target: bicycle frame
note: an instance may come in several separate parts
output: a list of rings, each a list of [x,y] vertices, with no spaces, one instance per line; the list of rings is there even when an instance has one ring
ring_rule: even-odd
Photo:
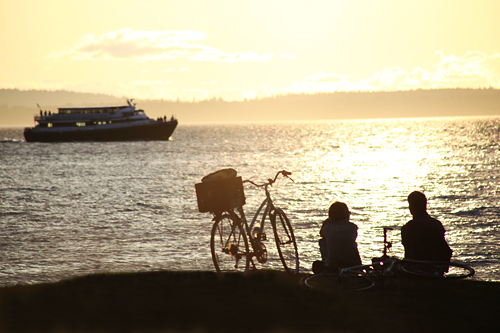
[[[275,209],[268,187],[273,185],[280,173],[284,174],[285,177],[289,178],[285,171],[282,171],[277,173],[274,179],[269,179],[266,183],[259,185],[249,180],[242,181],[245,183],[249,183],[257,187],[263,187],[265,192],[266,197],[262,202],[254,214],[252,220],[249,225],[242,207],[238,207],[239,216],[247,234],[248,240],[251,245],[253,252],[251,253],[252,257],[256,257],[259,263],[263,263],[267,262],[267,249],[262,241],[266,241],[267,237],[265,231],[266,218],[270,220],[270,212]],[[252,266],[255,265],[251,259]],[[259,220],[259,216],[261,216],[260,222]]]
[[[418,260],[401,259],[393,256],[388,256],[387,253],[392,247],[392,242],[388,241],[387,234],[387,230],[394,230],[394,227],[383,227],[384,239],[383,257],[372,258],[372,265],[363,265],[345,268],[341,269],[339,272],[340,275],[352,275],[367,267],[371,266],[374,270],[372,273],[375,277],[380,278],[390,277],[396,274],[396,269],[413,275],[437,278],[466,278],[474,275],[475,271],[469,266],[465,264],[457,262],[424,261]],[[401,269],[401,263],[408,263],[412,265],[423,265],[428,271],[428,273],[424,271],[420,272],[409,269]],[[445,275],[445,270],[440,268],[441,266],[450,267],[458,267],[465,270],[456,274]],[[437,267],[432,266],[437,265]]]
[[[275,207],[268,188],[276,181],[279,175],[289,178],[290,172],[282,170],[277,173],[275,177],[262,184],[257,184],[249,179],[242,182],[249,183],[257,187],[264,189],[265,197],[255,213],[249,225],[242,204],[222,211],[212,212],[214,216],[210,242],[212,257],[216,270],[220,273],[224,271],[238,270],[247,272],[250,268],[256,269],[254,258],[260,263],[266,263],[268,259],[268,253],[264,241],[267,240],[265,229],[268,218],[272,228],[272,232],[279,260],[288,273],[297,273],[299,268],[299,261],[298,248],[290,221],[282,209]],[[244,267],[237,264],[242,258],[246,259]],[[272,259],[274,267],[274,255]]]
[[[302,283],[309,287],[314,289],[333,290],[343,289],[348,290],[364,290],[369,289],[375,286],[385,286],[394,278],[401,278],[399,273],[424,278],[447,279],[458,279],[471,277],[475,274],[475,270],[467,264],[457,262],[423,261],[403,259],[386,255],[392,246],[392,242],[388,241],[387,234],[387,230],[393,230],[393,227],[383,227],[384,235],[384,244],[383,255],[380,257],[372,258],[372,263],[367,265],[361,265],[344,268],[342,268],[335,272],[329,272],[311,275],[303,279]],[[453,271],[448,273],[448,269]]]

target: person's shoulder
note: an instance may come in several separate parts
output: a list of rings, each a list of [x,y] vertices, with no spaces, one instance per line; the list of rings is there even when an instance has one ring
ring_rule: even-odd
[[[332,223],[330,222],[332,222],[330,218],[325,219],[322,223],[322,226],[326,226],[327,225]]]
[[[429,215],[429,219],[436,223],[442,224],[441,221]]]
[[[348,225],[352,227],[353,228],[358,229],[358,226],[354,223],[350,221],[348,221]]]
[[[328,228],[330,228],[332,225],[332,221],[329,219],[327,219],[322,222],[322,227],[323,229]]]
[[[430,216],[429,215],[429,219],[430,223],[431,223],[436,227],[440,229],[444,229],[444,227],[441,221],[437,219]]]
[[[413,219],[405,223],[401,228],[401,233],[404,234],[410,233],[417,229],[419,229],[419,224]]]
[[[348,220],[340,220],[332,221],[328,219],[323,222],[323,230],[339,230],[358,229],[357,225],[353,223]]]
[[[401,227],[402,229],[405,228],[405,229],[414,225],[415,224],[415,220],[413,219],[407,222]]]
[[[442,224],[441,221],[433,217],[427,213],[426,214],[419,217],[422,221],[422,222],[426,223],[439,224],[441,225]]]

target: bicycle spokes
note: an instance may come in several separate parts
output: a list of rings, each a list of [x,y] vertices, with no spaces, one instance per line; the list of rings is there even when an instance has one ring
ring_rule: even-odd
[[[286,271],[290,273],[294,273],[298,272],[299,262],[297,245],[290,222],[284,212],[280,209],[273,209],[270,214],[271,225],[272,225],[275,237],[275,240],[279,256]]]
[[[236,215],[224,214],[216,218],[212,229],[211,246],[212,257],[217,271],[219,273],[226,271],[236,270],[241,271],[246,271],[248,264],[248,244],[246,236],[240,223]],[[241,260],[243,260],[243,264],[241,264]]]
[[[223,244],[222,249],[223,252],[235,256],[237,252],[240,235],[236,235],[235,232],[236,224],[222,224],[221,222],[218,226],[218,233],[220,240],[220,244]]]
[[[268,252],[263,242],[267,238],[264,230],[266,219],[273,220],[272,224],[277,250],[284,267],[289,272],[298,272],[298,249],[290,222],[283,211],[274,207],[268,187],[272,185],[280,175],[290,179],[290,172],[282,170],[277,173],[275,177],[262,184],[258,184],[250,180],[242,181],[264,189],[266,197],[255,214],[249,226],[242,207],[245,202],[245,198],[241,186],[233,190],[231,182],[212,177],[208,181],[206,177],[201,181],[212,182],[209,186],[197,186],[197,192],[198,204],[208,201],[214,205],[204,207],[199,212],[210,211],[214,216],[214,222],[210,242],[212,258],[216,269],[218,273],[233,270],[248,271],[250,264],[255,268],[254,256],[259,263],[268,263]],[[272,258],[273,248],[269,253],[273,268],[276,261]],[[241,200],[234,204],[232,194]],[[211,199],[222,197],[223,205],[216,200]],[[219,176],[225,176],[226,172],[213,174]],[[229,184],[231,188],[226,188]],[[240,263],[244,260],[244,265]]]

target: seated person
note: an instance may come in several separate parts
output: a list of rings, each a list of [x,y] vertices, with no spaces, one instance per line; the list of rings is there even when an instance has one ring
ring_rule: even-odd
[[[328,214],[329,218],[324,221],[320,230],[320,236],[322,237],[319,242],[322,261],[316,261],[313,265],[313,273],[330,272],[334,272],[341,268],[361,265],[361,261],[356,242],[358,227],[349,221],[350,211],[345,203],[337,201],[330,206]]]
[[[406,223],[401,230],[402,243],[405,251],[405,259],[428,261],[449,261],[452,255],[452,251],[447,243],[445,239],[445,229],[440,221],[431,217],[427,212],[427,198],[422,192],[414,191],[408,197],[409,209],[413,219]]]

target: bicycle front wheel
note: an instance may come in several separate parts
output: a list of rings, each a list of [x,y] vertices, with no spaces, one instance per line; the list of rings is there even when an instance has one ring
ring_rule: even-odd
[[[342,271],[338,273],[315,274],[304,279],[303,281],[305,285],[313,289],[324,291],[336,291],[340,290],[361,291],[369,289],[375,285],[375,281],[370,276],[367,271],[363,267],[359,266],[357,270]]]
[[[250,258],[248,241],[243,227],[238,217],[233,213],[225,213],[216,218],[212,228],[210,245],[213,262],[218,275],[224,272],[241,272],[246,273],[249,267]]]
[[[270,214],[270,219],[273,229],[278,253],[284,267],[288,273],[297,273],[299,269],[299,263],[298,248],[291,224],[285,213],[281,209],[277,208],[272,212]]]
[[[445,279],[457,279],[470,277],[475,274],[475,270],[471,267],[465,264],[457,262],[428,261],[422,261],[403,259],[399,265],[399,270],[407,274],[421,277]]]

